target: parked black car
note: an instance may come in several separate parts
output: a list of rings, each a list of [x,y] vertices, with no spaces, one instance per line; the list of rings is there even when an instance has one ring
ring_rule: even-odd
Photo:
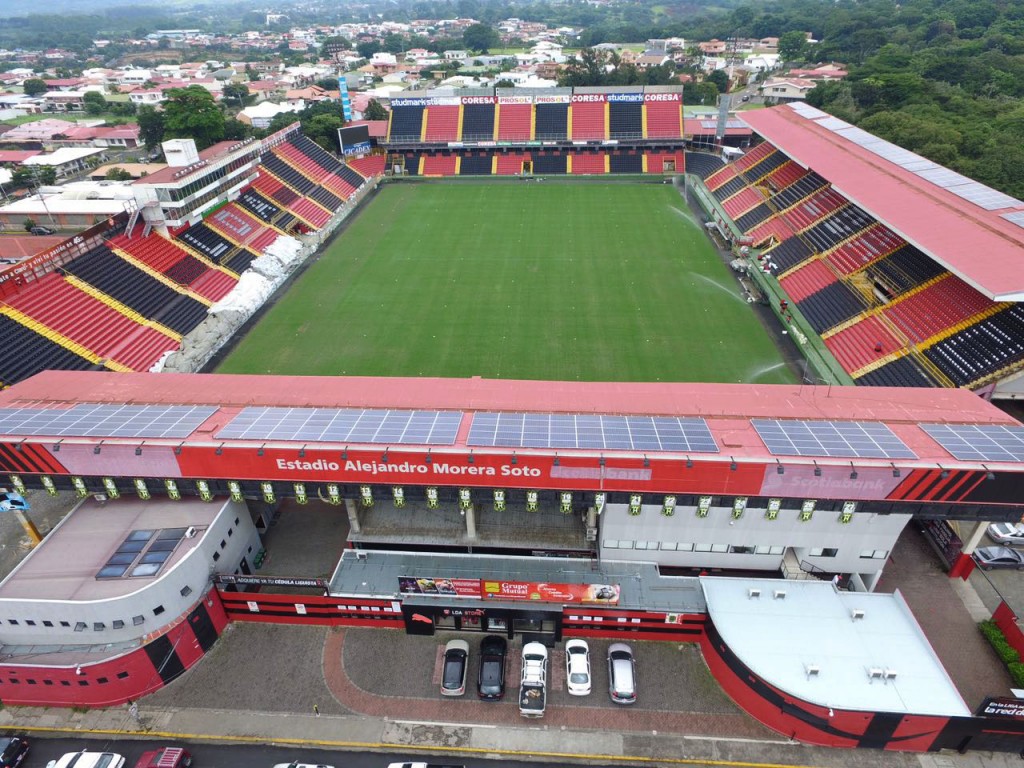
[[[482,640],[478,680],[478,694],[481,700],[494,701],[502,699],[505,691],[505,663],[507,651],[507,644],[505,639],[499,636],[487,636]]]
[[[12,737],[4,737],[0,738],[0,768],[15,768],[21,764],[29,752],[29,744],[26,738],[22,736],[16,736]]]

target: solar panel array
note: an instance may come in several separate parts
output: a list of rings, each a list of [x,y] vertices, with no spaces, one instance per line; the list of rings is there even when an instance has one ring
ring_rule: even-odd
[[[972,425],[922,424],[921,428],[953,456],[958,460],[993,461],[1019,462],[1024,460],[1024,427],[1010,427],[999,425]]]
[[[810,456],[855,458],[913,459],[917,456],[884,424],[873,422],[849,422],[753,419],[752,423],[770,453],[777,456]]]
[[[705,421],[699,418],[622,416],[610,415],[482,412],[475,414],[467,442],[471,446],[498,447],[591,449],[717,453],[719,449]]]
[[[156,406],[80,403],[68,409],[0,408],[0,435],[72,437],[129,438],[185,438],[194,432],[201,424],[218,410],[216,406]]]
[[[743,121],[736,119],[728,119],[725,124],[726,129],[735,129],[748,127]],[[718,123],[714,120],[701,120],[701,127],[704,129],[713,129],[717,127]]]
[[[1024,202],[930,161],[912,152],[862,130],[842,120],[807,106],[793,109],[803,118],[810,120],[870,152],[985,210],[993,211],[1002,209],[1024,207]]]
[[[463,414],[456,411],[422,411],[398,410],[246,407],[218,433],[217,439],[243,439],[293,441],[398,444],[452,445],[455,441]]]
[[[1002,218],[1018,226],[1024,228],[1024,210],[1019,212],[1008,213],[1000,215]]]

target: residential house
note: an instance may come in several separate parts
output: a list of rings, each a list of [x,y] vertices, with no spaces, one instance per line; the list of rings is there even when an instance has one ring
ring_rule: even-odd
[[[778,104],[804,100],[808,92],[816,86],[816,81],[805,79],[788,77],[790,78],[769,78],[759,87],[759,91],[766,104]]]

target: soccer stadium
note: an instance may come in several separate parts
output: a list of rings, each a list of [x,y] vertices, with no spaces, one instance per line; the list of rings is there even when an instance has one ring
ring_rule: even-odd
[[[1024,204],[801,103],[702,120],[684,117],[680,87],[433,93],[393,100],[385,138],[359,155],[329,153],[292,126],[261,141],[225,142],[199,152],[188,139],[164,144],[169,167],[137,181],[127,209],[0,274],[0,460],[14,490],[71,491],[82,502],[0,590],[5,647],[62,646],[47,668],[52,691],[5,678],[5,703],[107,705],[158,690],[202,658],[232,620],[405,629],[406,634],[491,631],[552,644],[573,636],[698,643],[716,680],[743,709],[781,734],[818,744],[921,750],[962,746],[1019,751],[1024,724],[973,715],[901,598],[874,593],[901,532],[912,523],[926,530],[951,575],[970,573],[972,550],[989,521],[1020,521],[1024,427],[991,400],[1015,400],[1022,393]],[[328,575],[279,570],[262,543],[283,512],[341,547]],[[73,533],[102,518],[109,541],[48,581]],[[834,663],[820,688],[816,647],[848,648]],[[46,611],[21,600],[32,576]],[[855,595],[877,598],[866,615]],[[901,638],[881,647],[882,629]]]

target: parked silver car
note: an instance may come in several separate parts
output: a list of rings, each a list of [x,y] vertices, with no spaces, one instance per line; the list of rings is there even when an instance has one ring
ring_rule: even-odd
[[[619,704],[633,704],[636,700],[636,682],[634,657],[629,645],[622,643],[613,643],[608,648],[609,691],[612,701]]]

